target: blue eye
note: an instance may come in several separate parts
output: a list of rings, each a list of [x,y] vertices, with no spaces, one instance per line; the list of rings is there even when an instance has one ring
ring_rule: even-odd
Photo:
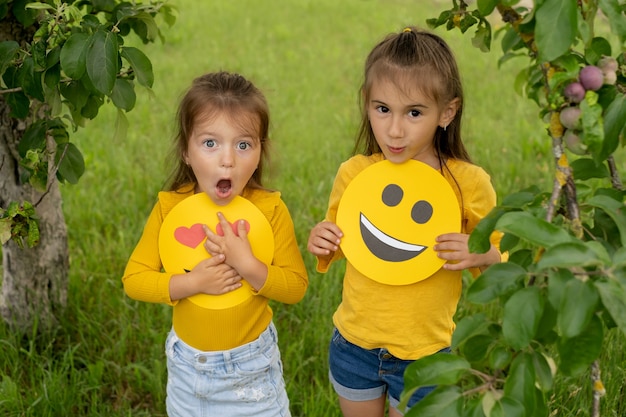
[[[251,145],[247,142],[239,142],[237,145],[237,149],[241,150],[245,150],[251,147]]]
[[[207,148],[212,148],[216,146],[216,144],[215,140],[212,139],[208,139],[203,142],[204,146],[209,147]]]
[[[385,106],[380,106],[376,107],[377,111],[381,113],[387,113],[389,112],[389,108]]]

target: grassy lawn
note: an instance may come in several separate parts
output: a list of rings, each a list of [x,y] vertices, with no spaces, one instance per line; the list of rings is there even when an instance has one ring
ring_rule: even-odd
[[[273,304],[293,416],[324,417],[340,416],[336,398],[327,380],[327,346],[332,328],[331,317],[340,299],[343,265],[335,265],[328,274],[317,274],[313,257],[305,249],[310,228],[323,218],[336,167],[350,155],[358,121],[357,96],[365,55],[380,38],[409,24],[425,26],[425,19],[439,14],[448,1],[370,0],[342,0],[210,1],[172,0],[179,10],[178,22],[171,28],[163,27],[165,42],[141,47],[152,60],[155,74],[154,91],[139,90],[137,106],[128,116],[129,125],[126,138],[113,137],[116,115],[111,106],[102,109],[97,119],[75,134],[73,139],[85,155],[87,169],[78,185],[63,187],[64,208],[70,236],[71,270],[68,314],[59,332],[25,343],[0,326],[0,414],[10,416],[165,416],[164,397],[166,374],[163,344],[171,324],[169,307],[136,302],[124,296],[121,281],[124,267],[167,175],[164,162],[170,147],[178,98],[194,77],[209,71],[224,69],[242,73],[253,81],[266,93],[272,113],[272,166],[266,185],[280,190],[292,214],[310,278],[309,292],[301,303],[291,306]],[[494,44],[494,53],[485,54],[471,46],[471,37],[441,30],[436,32],[448,40],[457,55],[466,91],[464,138],[474,161],[490,173],[500,198],[532,184],[549,190],[552,179],[550,140],[532,102],[515,94],[512,85],[524,60],[513,61],[498,70],[499,45]],[[625,408],[620,390],[625,376],[624,337],[617,334],[610,338],[602,364],[607,393],[604,401],[605,417]],[[560,416],[589,416],[591,386],[586,378],[559,382],[552,401]],[[462,302],[461,311],[472,310]]]

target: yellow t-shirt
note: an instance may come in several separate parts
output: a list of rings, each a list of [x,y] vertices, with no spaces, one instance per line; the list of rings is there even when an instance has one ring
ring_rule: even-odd
[[[373,280],[360,273],[350,262],[346,262],[346,271],[344,275],[342,301],[333,316],[333,322],[341,334],[350,342],[366,349],[385,348],[396,357],[407,360],[413,360],[436,352],[450,345],[455,326],[453,319],[462,290],[462,271],[449,271],[441,269],[426,279],[410,285],[386,285]],[[460,160],[448,160],[447,165],[454,178],[444,169],[444,176],[454,190],[462,210],[462,233],[471,233],[477,224],[496,205],[496,195],[488,174],[478,166]],[[330,196],[325,221],[335,222],[339,202],[350,181],[365,168],[385,158],[379,153],[371,156],[357,155],[340,165]],[[340,248],[329,261],[318,257],[317,271],[326,272],[333,261],[344,258]],[[501,235],[494,233],[491,240],[498,247]],[[475,277],[479,274],[479,269],[470,270]]]
[[[268,303],[269,299],[289,304],[296,303],[304,297],[308,284],[307,272],[296,240],[293,222],[286,206],[280,197],[280,193],[263,190],[246,190],[243,195],[261,210],[272,226],[275,244],[273,261],[268,267],[267,280],[261,289],[241,304],[229,308],[213,310],[200,307],[187,299],[171,302],[169,291],[169,283],[172,273],[163,272],[158,243],[160,229],[165,217],[176,204],[193,194],[192,188],[184,187],[178,192],[160,192],[156,203],[148,219],[141,237],[129,260],[122,280],[126,294],[132,298],[142,301],[168,304],[173,306],[173,326],[178,336],[187,344],[197,349],[205,351],[227,350],[255,340],[268,326],[272,318],[272,311]]]

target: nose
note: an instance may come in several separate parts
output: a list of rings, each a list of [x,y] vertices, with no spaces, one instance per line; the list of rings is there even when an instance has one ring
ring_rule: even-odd
[[[402,117],[397,115],[393,115],[390,120],[390,122],[388,132],[389,136],[393,138],[399,138],[403,137]]]
[[[232,167],[234,164],[234,150],[226,148],[224,148],[220,156],[220,167],[227,167],[225,168]]]

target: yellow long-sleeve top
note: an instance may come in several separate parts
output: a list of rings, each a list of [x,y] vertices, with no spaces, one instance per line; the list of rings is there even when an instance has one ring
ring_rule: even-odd
[[[410,285],[390,285],[379,283],[362,274],[347,260],[343,284],[342,300],[333,316],[333,323],[346,340],[365,349],[385,348],[396,357],[407,360],[413,360],[436,352],[450,345],[455,325],[453,319],[462,290],[462,271],[449,271],[442,268],[426,279]],[[448,160],[447,165],[454,178],[444,168],[444,176],[454,190],[462,210],[462,233],[470,233],[478,223],[496,204],[496,195],[488,174],[478,166],[460,160]],[[350,181],[365,168],[385,158],[380,152],[371,156],[357,155],[340,165],[330,196],[325,221],[335,222],[339,202]],[[317,271],[326,272],[333,261],[344,258],[340,248],[329,261],[318,257]],[[498,247],[502,235],[493,233],[491,241]],[[471,271],[476,276],[480,272],[477,268]]]
[[[187,299],[170,301],[169,284],[172,273],[164,272],[159,252],[159,232],[164,219],[176,204],[193,194],[193,187],[184,187],[178,192],[159,192],[158,200],[149,216],[142,235],[127,264],[123,278],[124,290],[129,297],[142,301],[168,304],[173,306],[173,327],[179,337],[187,344],[202,351],[227,350],[255,340],[267,327],[272,319],[273,314],[268,302],[270,298],[288,304],[296,303],[304,297],[308,284],[308,278],[306,268],[296,241],[293,222],[286,206],[280,197],[280,193],[263,190],[246,190],[242,195],[260,209],[271,225],[274,236],[274,256],[268,271],[267,279],[263,287],[242,303],[226,309],[205,309]]]

